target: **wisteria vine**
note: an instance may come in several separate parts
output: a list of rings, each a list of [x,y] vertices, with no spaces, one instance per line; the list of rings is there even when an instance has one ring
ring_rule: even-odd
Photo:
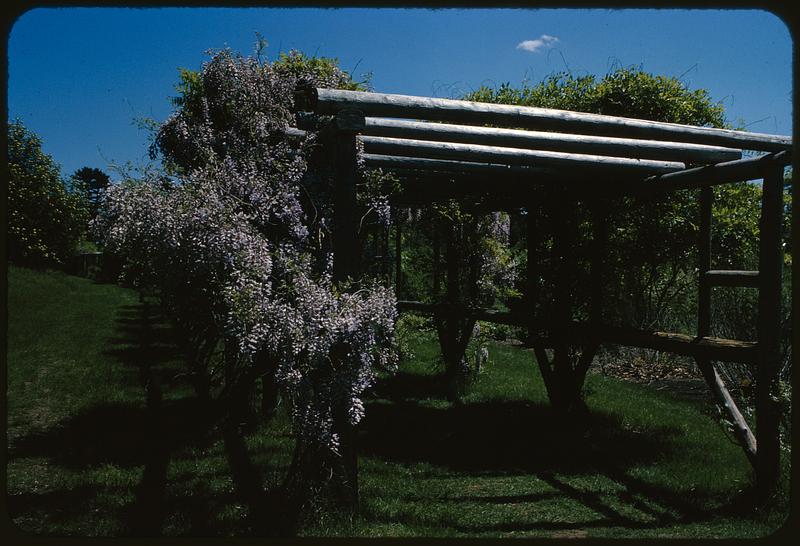
[[[215,53],[199,73],[184,72],[175,111],[158,129],[152,152],[162,157],[173,180],[166,184],[163,177],[128,181],[110,188],[94,228],[107,249],[127,259],[126,275],[141,285],[154,287],[179,322],[220,333],[236,364],[229,377],[243,377],[259,362],[274,362],[272,372],[290,406],[297,440],[336,452],[340,440],[332,424],[334,408],[345,407],[350,423],[355,424],[364,416],[363,393],[375,380],[375,367],[390,368],[395,365],[394,334],[396,303],[392,290],[364,281],[359,290],[344,291],[331,280],[331,257],[325,229],[332,223],[325,178],[308,161],[316,142],[313,134],[298,142],[290,142],[285,131],[293,122],[293,91],[300,84],[334,87],[353,85],[348,75],[329,63],[317,71],[294,52],[271,64],[223,50]],[[378,196],[368,201],[384,202]]]

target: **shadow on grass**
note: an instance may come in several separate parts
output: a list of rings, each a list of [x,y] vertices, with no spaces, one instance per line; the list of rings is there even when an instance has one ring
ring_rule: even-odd
[[[561,498],[580,504],[591,511],[594,516],[573,521],[530,521],[468,524],[451,515],[437,524],[463,533],[504,532],[614,527],[637,529],[667,527],[679,523],[697,522],[712,519],[716,515],[700,507],[711,499],[701,495],[687,499],[685,492],[654,484],[630,475],[630,468],[654,463],[660,459],[677,456],[675,437],[683,434],[679,428],[664,426],[636,432],[624,426],[619,416],[593,411],[580,422],[565,422],[546,405],[522,401],[497,401],[451,405],[422,404],[419,400],[442,397],[443,382],[437,376],[400,376],[378,386],[374,391],[385,399],[368,403],[359,439],[360,453],[402,463],[429,463],[463,476],[529,475],[545,482],[555,491],[515,495],[436,497],[406,499],[417,502],[516,504],[538,502]],[[570,482],[578,476],[596,476],[623,486],[620,493],[598,493]],[[411,514],[409,524],[427,525]],[[381,514],[364,514],[370,519],[384,521]]]
[[[144,466],[142,477],[134,492],[135,501],[124,508],[120,516],[129,535],[156,535],[161,533],[167,506],[165,497],[167,471],[173,451],[187,447],[207,447],[214,441],[212,430],[218,419],[217,407],[191,396],[164,400],[161,384],[167,384],[180,369],[180,349],[176,346],[174,333],[156,306],[144,302],[121,307],[116,321],[115,336],[107,353],[119,367],[115,376],[122,379],[121,392],[132,392],[131,401],[102,401],[87,407],[47,430],[32,432],[16,441],[9,449],[9,458],[45,457],[53,464],[72,471],[86,471],[104,464],[127,468]],[[9,511],[13,517],[33,511],[50,514],[68,524],[77,507],[84,506],[104,490],[104,485],[98,484],[67,490],[9,496]],[[197,516],[188,519],[197,522],[208,517],[206,508],[190,501]],[[91,389],[92,385],[81,385],[77,389]]]
[[[115,337],[109,340],[110,347],[105,353],[127,369],[138,373],[138,383],[145,388],[149,381],[155,381],[160,385],[172,383],[172,378],[182,370],[181,363],[184,353],[176,342],[176,333],[157,306],[147,303],[140,303],[136,305],[127,305],[120,307],[115,326]]]
[[[672,444],[671,437],[681,433],[677,428],[663,427],[639,433],[625,429],[617,417],[592,412],[579,429],[558,419],[549,407],[532,403],[512,401],[477,403],[442,408],[421,405],[408,401],[394,403],[374,402],[368,405],[359,442],[362,455],[374,455],[401,462],[426,462],[461,472],[529,473],[546,471],[577,473],[596,473],[602,460],[613,461],[617,468],[625,468],[664,456]]]
[[[400,371],[379,381],[370,391],[375,397],[388,399],[396,402],[446,398],[448,391],[448,386],[446,378],[442,373],[428,375],[409,373]]]
[[[152,416],[152,410],[132,403],[103,403],[95,405],[44,431],[33,433],[18,440],[9,451],[10,458],[47,457],[55,464],[75,470],[109,463],[124,467],[138,466],[146,463],[148,449],[153,445],[169,450],[185,446],[207,446],[209,442],[208,431],[214,416],[212,410],[191,398],[163,402],[157,416]]]

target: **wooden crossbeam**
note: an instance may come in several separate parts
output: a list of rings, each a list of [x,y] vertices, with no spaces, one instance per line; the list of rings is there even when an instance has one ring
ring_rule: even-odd
[[[709,286],[748,287],[758,288],[760,280],[758,271],[722,270],[708,270],[701,274],[701,282],[705,283]]]
[[[791,137],[695,126],[561,110],[521,106],[505,105],[426,97],[317,88],[307,88],[299,91],[295,101],[302,108],[321,114],[333,114],[345,108],[357,108],[367,116],[448,121],[464,124],[486,124],[498,126],[580,134],[639,138],[677,142],[684,142],[772,152],[791,148],[792,141]]]
[[[472,126],[367,117],[362,135],[461,143],[565,152],[583,154],[662,160],[698,164],[710,164],[741,159],[742,153],[737,149],[685,143],[609,137],[603,137],[547,132]]]
[[[552,168],[512,165],[495,162],[460,161],[448,159],[439,159],[370,153],[365,153],[363,156],[366,167],[405,170],[423,176],[439,172],[454,175],[481,175],[495,177],[530,177],[534,179],[542,178],[566,180],[565,176]]]
[[[567,327],[572,339],[579,340],[589,336],[595,336],[603,342],[655,350],[722,361],[752,363],[758,360],[758,347],[757,343],[706,336],[702,337],[676,333],[640,330],[631,328],[571,321]],[[460,306],[455,306],[458,312],[473,314],[479,320],[519,326],[527,326],[531,325],[539,331],[547,331],[547,325],[543,321],[534,319],[523,313],[506,312]],[[425,313],[441,312],[446,308],[447,304],[434,304],[415,301],[398,301],[398,310]]]
[[[785,166],[791,164],[791,154],[789,150],[752,158],[748,158],[706,166],[687,169],[682,171],[653,176],[646,179],[642,182],[641,187],[657,191],[673,191],[683,189],[688,189],[763,178],[765,171],[777,166]]]
[[[436,159],[443,159],[535,167],[581,169],[588,172],[599,169],[623,173],[635,173],[644,176],[648,174],[666,173],[685,169],[685,165],[681,162],[641,159],[525,149],[446,142],[435,142],[419,140],[382,137],[363,136],[364,149],[366,153]]]
[[[657,350],[687,356],[692,356],[722,361],[737,362],[756,362],[758,353],[756,343],[712,337],[697,337],[684,334],[653,331],[644,331],[631,328],[608,326],[595,327],[590,325],[573,323],[573,329],[585,335],[595,334],[592,330],[596,328],[596,335],[605,342],[628,346]]]

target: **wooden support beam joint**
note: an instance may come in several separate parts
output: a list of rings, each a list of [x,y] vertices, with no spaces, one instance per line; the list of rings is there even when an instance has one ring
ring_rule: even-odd
[[[723,286],[732,287],[745,287],[758,288],[760,283],[759,272],[755,271],[725,270],[711,270],[703,272],[700,281],[711,287],[719,287]]]

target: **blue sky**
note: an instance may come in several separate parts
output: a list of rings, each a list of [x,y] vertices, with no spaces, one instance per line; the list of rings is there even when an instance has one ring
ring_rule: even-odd
[[[15,23],[8,38],[9,74],[8,84],[9,118],[18,117],[42,138],[45,152],[53,156],[66,176],[84,165],[108,170],[109,162],[147,162],[147,135],[134,124],[134,118],[145,116],[163,121],[169,114],[179,67],[199,69],[208,49],[228,46],[245,54],[252,54],[258,31],[269,41],[268,58],[295,47],[307,53],[339,58],[341,66],[358,77],[370,71],[375,91],[455,98],[484,84],[536,82],[551,73],[568,70],[575,74],[604,74],[618,66],[640,66],[648,72],[679,77],[692,88],[704,88],[726,107],[728,120],[751,131],[792,135],[791,35],[782,21],[766,11],[676,10],[391,9],[207,8],[40,8],[24,13]]]

